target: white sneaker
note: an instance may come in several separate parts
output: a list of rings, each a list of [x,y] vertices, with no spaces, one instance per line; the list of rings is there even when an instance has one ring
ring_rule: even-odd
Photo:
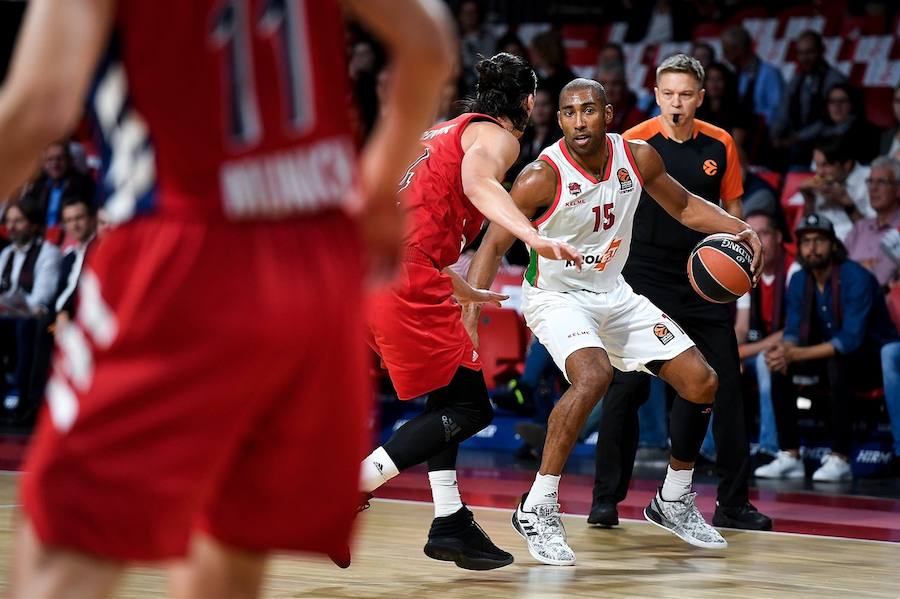
[[[832,453],[824,456],[822,460],[823,465],[816,470],[812,477],[812,481],[823,482],[838,482],[852,479],[852,471],[848,461]]]
[[[757,478],[785,479],[797,479],[804,478],[805,474],[804,464],[802,460],[785,451],[779,451],[775,459],[771,462],[755,469],[754,474]]]
[[[526,540],[529,552],[534,559],[549,565],[567,566],[574,565],[576,560],[574,553],[567,543],[565,529],[559,517],[559,503],[534,505],[534,511],[524,511],[523,506],[527,493],[522,497],[512,517],[512,524],[515,530]]]
[[[666,501],[662,499],[660,489],[644,511],[645,519],[669,531],[691,545],[704,548],[715,549],[723,549],[727,547],[727,542],[718,531],[705,521],[695,504],[696,493],[687,493],[677,500],[673,501]]]

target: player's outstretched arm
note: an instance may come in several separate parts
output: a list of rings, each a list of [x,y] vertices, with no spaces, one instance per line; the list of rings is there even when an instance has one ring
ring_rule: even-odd
[[[550,166],[545,162],[538,160],[526,166],[517,178],[510,193],[510,199],[520,214],[527,218],[532,217],[538,209],[549,205],[555,196],[556,188],[556,177]],[[476,288],[490,288],[497,273],[503,257],[516,239],[515,235],[492,221],[470,265],[467,278],[470,284]],[[470,305],[463,308],[463,320],[477,346],[477,323],[481,308],[481,305]]]
[[[464,134],[464,148],[466,143],[466,136],[473,136],[473,140],[467,146],[461,168],[463,191],[473,204],[491,223],[502,227],[546,258],[575,261],[580,267],[582,256],[576,249],[568,244],[540,236],[524,214],[500,183],[519,153],[519,144],[510,133],[492,123],[472,123]]]
[[[0,198],[6,198],[34,172],[40,155],[45,146],[68,133],[75,125],[79,117],[95,66],[106,45],[115,14],[115,0],[32,0],[29,4],[6,81],[0,91],[0,129],[3,139],[0,149]]]
[[[403,230],[402,216],[397,207],[397,186],[404,172],[422,150],[419,142],[422,132],[432,124],[436,114],[442,89],[451,72],[455,44],[448,14],[444,4],[433,0],[344,0],[356,17],[384,43],[391,57],[391,75],[381,118],[360,156],[362,205],[361,224],[367,240],[374,270],[389,270],[398,259]]]
[[[525,167],[517,178],[510,193],[511,201],[521,215],[527,219],[532,217],[538,209],[549,205],[555,196],[556,186],[555,174],[546,162],[538,160]],[[492,220],[470,266],[467,280],[476,288],[489,288],[498,271],[503,257],[515,241],[516,236]],[[529,229],[536,234],[536,229],[528,222]]]
[[[753,260],[752,267],[755,283],[762,268],[762,254],[760,242],[756,234],[744,221],[731,215],[720,207],[689,192],[666,172],[662,159],[653,147],[642,141],[628,141],[642,178],[645,191],[674,218],[687,227],[706,233],[731,233],[738,239],[749,243],[753,251]]]

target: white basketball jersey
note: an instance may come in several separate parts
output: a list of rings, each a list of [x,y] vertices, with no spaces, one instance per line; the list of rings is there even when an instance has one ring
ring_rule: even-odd
[[[530,249],[530,263],[525,276],[526,281],[534,287],[555,291],[578,289],[593,291],[608,291],[614,288],[628,257],[632,234],[633,218],[641,196],[642,182],[630,149],[619,134],[607,134],[608,163],[600,180],[577,163],[562,139],[542,152],[539,157],[550,165],[557,173],[557,189],[554,201],[544,214],[535,219],[534,224],[542,235],[568,243],[580,251],[584,258],[582,272],[577,271],[574,262],[545,259]]]

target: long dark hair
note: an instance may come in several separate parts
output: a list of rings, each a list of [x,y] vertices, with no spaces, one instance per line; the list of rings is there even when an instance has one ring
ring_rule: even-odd
[[[463,105],[466,112],[475,112],[495,117],[505,117],[509,119],[516,130],[523,131],[528,123],[528,113],[525,106],[526,98],[535,92],[537,81],[536,75],[530,65],[523,58],[507,53],[500,53],[488,59],[483,59],[476,64],[475,68],[479,76],[475,96],[464,100]]]

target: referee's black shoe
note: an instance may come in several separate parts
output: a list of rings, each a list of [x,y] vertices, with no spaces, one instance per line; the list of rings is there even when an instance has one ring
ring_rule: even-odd
[[[590,513],[587,519],[588,524],[594,525],[600,527],[610,528],[619,525],[619,519],[616,504],[600,502],[592,505]]]
[[[471,511],[465,505],[456,512],[448,516],[434,518],[423,552],[430,558],[443,561],[452,561],[460,568],[472,570],[488,570],[502,567],[513,563],[514,559],[513,555],[497,547],[475,521]]]
[[[773,525],[771,518],[759,512],[749,501],[745,505],[737,507],[729,507],[717,505],[712,522],[714,527],[720,527],[747,530],[757,530],[764,531],[771,530]]]

